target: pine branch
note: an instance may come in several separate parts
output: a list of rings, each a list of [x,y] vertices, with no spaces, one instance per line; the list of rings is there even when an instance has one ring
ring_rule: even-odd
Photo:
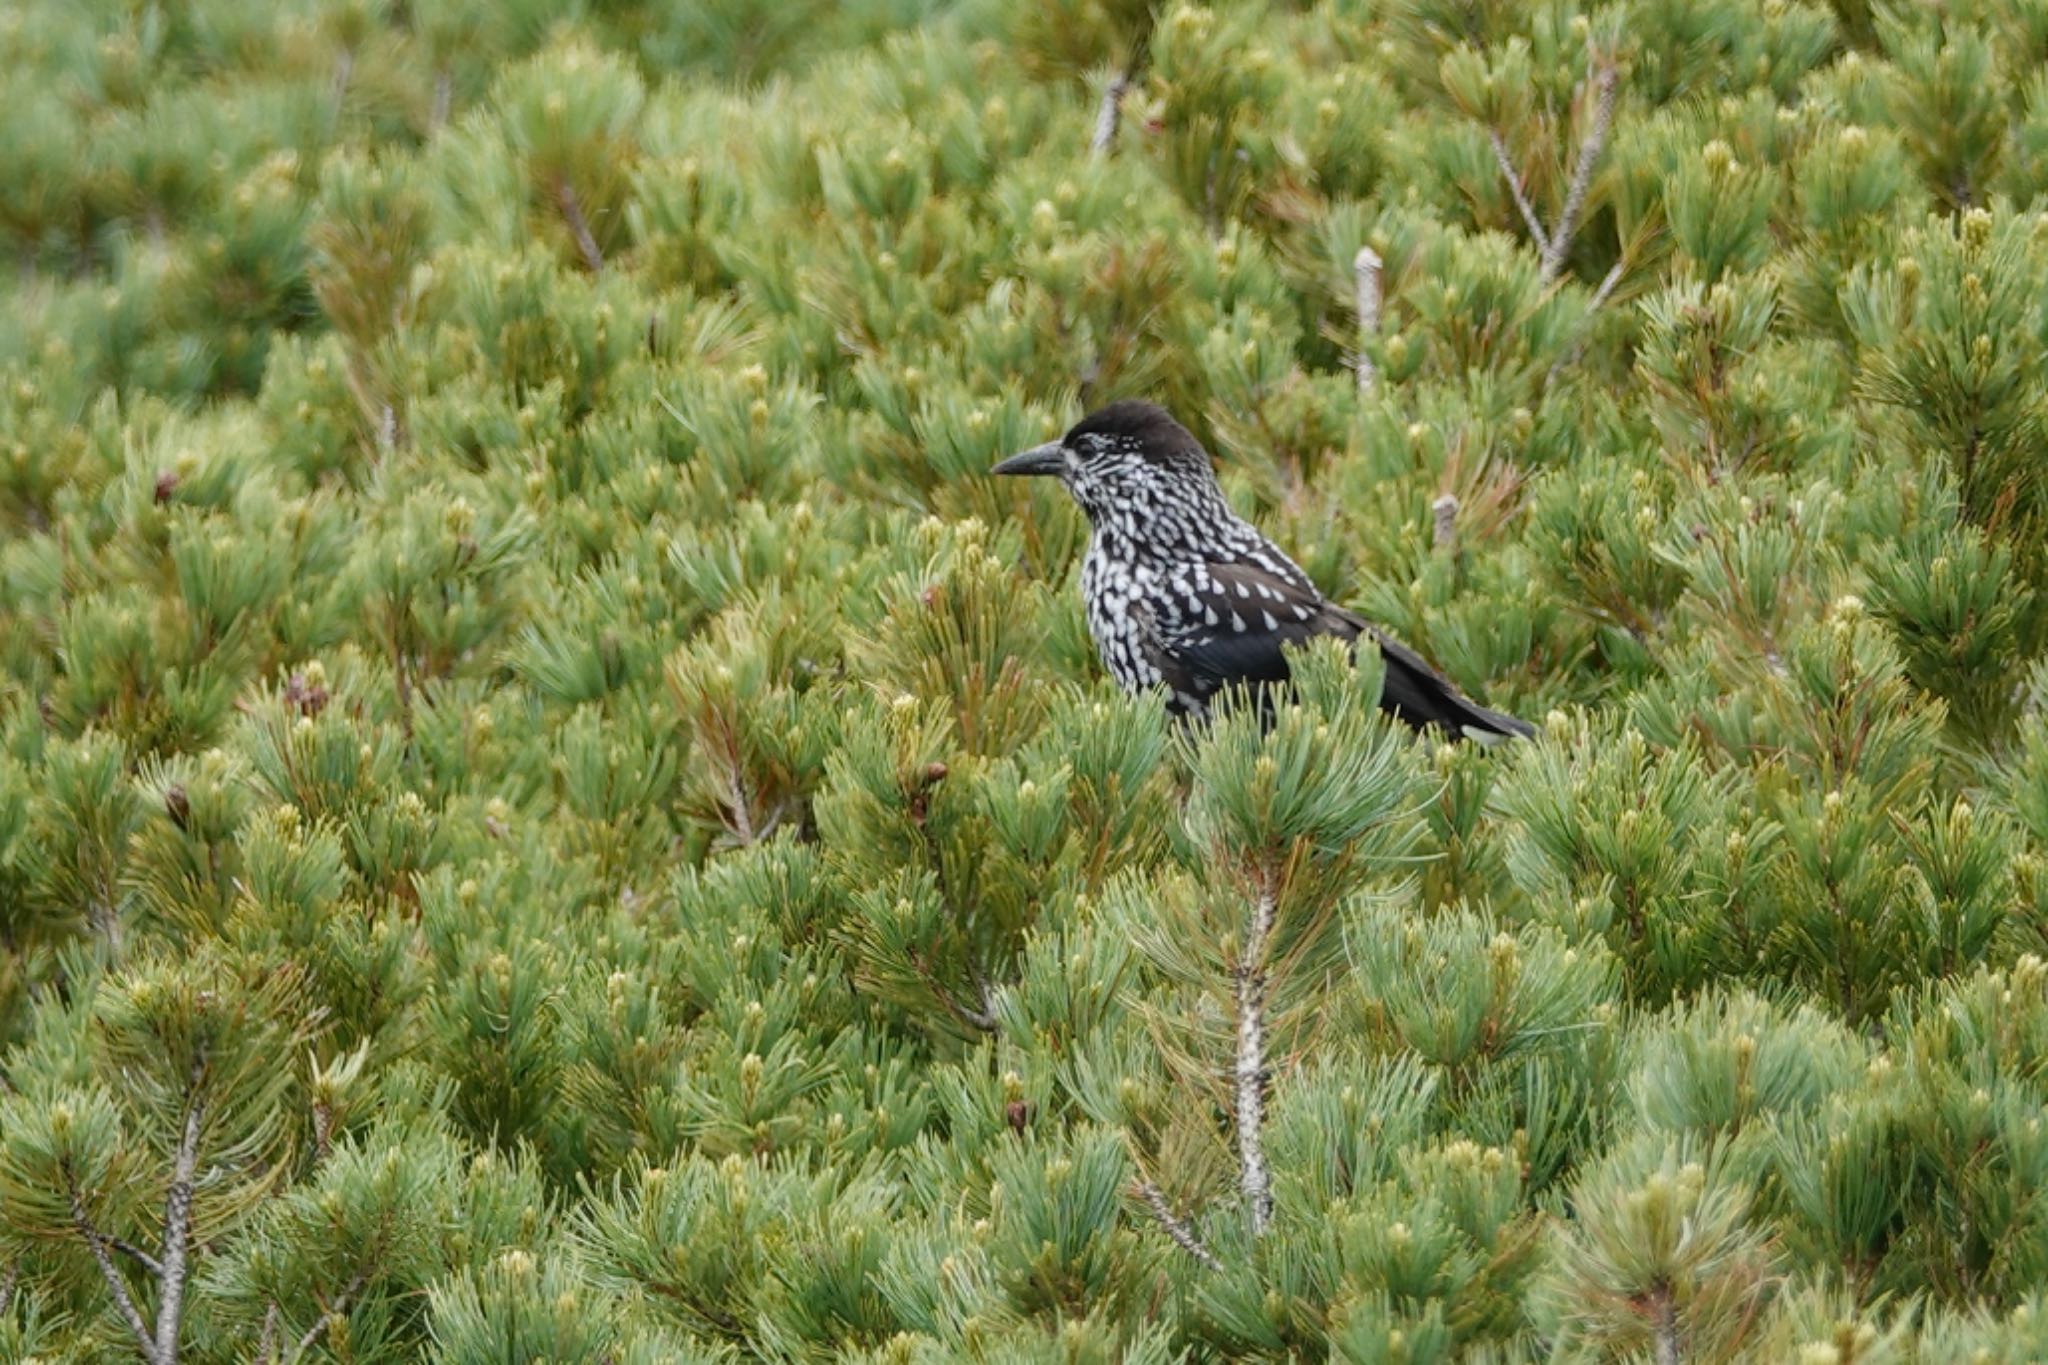
[[[1355,307],[1359,337],[1359,350],[1356,362],[1357,384],[1361,392],[1371,391],[1376,379],[1376,370],[1366,348],[1371,338],[1378,333],[1382,299],[1382,260],[1371,248],[1362,246],[1354,258]]]
[[[1607,301],[1625,273],[1629,259],[1624,255],[1616,261],[1601,281],[1589,305],[1588,314],[1595,312]]]
[[[1263,1149],[1263,1110],[1267,1077],[1265,1019],[1267,976],[1264,960],[1276,916],[1277,896],[1269,875],[1262,874],[1249,934],[1235,971],[1238,1021],[1235,1076],[1236,1096],[1236,1125],[1241,1169],[1240,1184],[1250,1214],[1254,1236],[1263,1234],[1270,1224],[1273,1205],[1270,1174]]]
[[[154,1277],[161,1279],[163,1274],[163,1268],[158,1259],[139,1247],[123,1239],[115,1237],[109,1237],[105,1239],[112,1249],[129,1257],[138,1263]]]
[[[1091,154],[1098,157],[1107,155],[1112,148],[1117,135],[1120,117],[1120,102],[1128,88],[1128,78],[1123,72],[1117,72],[1105,89],[1099,106],[1091,142]]]
[[[1544,388],[1548,388],[1555,383],[1560,373],[1582,356],[1590,338],[1591,319],[1608,300],[1623,277],[1629,264],[1626,251],[1610,268],[1598,287],[1579,326],[1578,334],[1571,345],[1552,365],[1546,375]]]
[[[113,1296],[117,1307],[135,1339],[137,1347],[148,1365],[169,1365],[160,1355],[147,1327],[109,1253],[106,1241],[93,1224],[85,1208],[77,1186],[75,1175],[66,1160],[63,1170],[74,1225],[85,1239]]]
[[[1557,223],[1551,232],[1544,250],[1541,278],[1546,284],[1560,273],[1578,227],[1595,168],[1603,152],[1611,128],[1618,88],[1618,68],[1612,57],[1601,57],[1596,53],[1591,55],[1595,66],[1594,80],[1596,101],[1592,124],[1580,146],[1570,185]]]
[[[605,267],[604,257],[591,231],[573,187],[565,177],[558,177],[556,184],[556,199],[558,207],[569,227],[587,267],[593,273],[600,273]]]
[[[1177,1245],[1208,1269],[1214,1271],[1222,1270],[1222,1264],[1203,1243],[1188,1222],[1173,1213],[1159,1185],[1148,1179],[1141,1179],[1137,1186],[1139,1194],[1156,1220]]]
[[[20,1267],[18,1263],[9,1265],[4,1275],[0,1275],[0,1315],[4,1315],[9,1310],[19,1277]]]
[[[277,1303],[273,1298],[266,1309],[256,1357],[266,1365],[276,1365],[278,1344],[277,1339],[280,1310]]]
[[[1668,1288],[1660,1287],[1654,1295],[1655,1326],[1654,1331],[1654,1357],[1657,1365],[1680,1365],[1681,1358],[1672,1296]]]
[[[174,1365],[178,1358],[184,1291],[188,1268],[188,1248],[194,1180],[197,1166],[202,1107],[195,1096],[188,1106],[166,1202],[161,1278],[162,1288],[156,1327],[156,1352],[163,1365]],[[198,1068],[195,1064],[194,1084],[196,1089]]]
[[[366,1284],[370,1268],[366,1265],[360,1269],[343,1290],[324,1310],[298,1341],[292,1352],[292,1359],[296,1360],[312,1347],[329,1322],[344,1315],[350,1303]]]
[[[1489,129],[1489,137],[1496,161],[1510,189],[1513,200],[1531,236],[1541,251],[1547,254],[1550,247],[1549,239],[1524,189],[1521,178],[1514,168],[1502,135],[1498,129]]]

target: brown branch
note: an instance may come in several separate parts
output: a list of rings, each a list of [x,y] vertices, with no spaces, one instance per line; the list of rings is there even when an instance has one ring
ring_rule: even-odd
[[[558,177],[556,183],[556,198],[557,204],[574,238],[585,263],[591,273],[599,273],[605,268],[605,260],[589,226],[573,187],[565,177]]]
[[[62,1165],[74,1225],[87,1242],[119,1310],[135,1339],[137,1347],[148,1365],[168,1365],[162,1359],[147,1327],[109,1253],[106,1242],[92,1223],[79,1193],[75,1176],[67,1161]]]
[[[4,1275],[0,1275],[0,1314],[5,1314],[10,1307],[19,1277],[20,1267],[18,1263],[9,1265]]]
[[[1222,1264],[1204,1244],[1187,1221],[1173,1213],[1162,1190],[1150,1179],[1140,1179],[1137,1185],[1138,1191],[1154,1218],[1177,1245],[1211,1271],[1222,1271]]]
[[[1593,77],[1596,98],[1593,121],[1581,143],[1564,204],[1544,251],[1541,278],[1546,284],[1560,273],[1576,232],[1590,188],[1594,170],[1602,154],[1611,128],[1617,97],[1619,71],[1614,59],[1596,53],[1591,55],[1595,66]]]
[[[276,1365],[278,1345],[277,1337],[280,1312],[278,1303],[274,1299],[269,1302],[265,1313],[257,1350],[258,1359],[266,1365]]]
[[[161,1278],[162,1287],[156,1327],[156,1355],[163,1365],[174,1365],[178,1358],[184,1291],[188,1268],[188,1249],[194,1181],[198,1159],[202,1107],[196,1096],[189,1102],[166,1201]],[[195,1073],[203,1066],[203,1062],[195,1066]]]
[[[1489,138],[1497,163],[1510,189],[1513,201],[1520,213],[1528,231],[1540,250],[1547,253],[1549,249],[1549,239],[1524,189],[1520,176],[1514,168],[1501,132],[1497,129],[1489,129]]]
[[[1102,96],[1091,140],[1091,155],[1098,157],[1107,155],[1112,148],[1118,132],[1121,100],[1128,89],[1128,78],[1120,71],[1108,83]]]

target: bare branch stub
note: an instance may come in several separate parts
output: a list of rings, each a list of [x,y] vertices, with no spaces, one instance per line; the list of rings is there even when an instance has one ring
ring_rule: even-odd
[[[1355,310],[1359,335],[1359,350],[1356,362],[1357,383],[1361,392],[1372,390],[1377,378],[1376,369],[1366,350],[1370,340],[1378,333],[1382,301],[1382,260],[1370,246],[1360,248],[1354,259]]]
[[[1589,48],[1589,60],[1592,64],[1591,79],[1595,93],[1593,120],[1579,148],[1565,202],[1544,249],[1542,277],[1547,283],[1560,273],[1578,227],[1597,164],[1601,158],[1611,129],[1618,91],[1619,68],[1611,54],[1602,54]]]
[[[1446,492],[1432,503],[1433,525],[1433,543],[1439,547],[1450,545],[1455,535],[1455,521],[1461,506],[1455,494]]]
[[[1091,154],[1098,157],[1107,155],[1114,145],[1119,126],[1121,101],[1128,89],[1129,82],[1126,73],[1118,72],[1110,81],[1103,92],[1091,140]]]

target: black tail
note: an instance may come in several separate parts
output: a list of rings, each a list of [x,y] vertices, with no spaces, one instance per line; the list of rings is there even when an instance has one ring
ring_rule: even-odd
[[[1421,657],[1377,629],[1367,627],[1386,663],[1381,707],[1418,730],[1435,727],[1454,737],[1466,738],[1487,746],[1512,738],[1533,738],[1536,728],[1524,720],[1481,706],[1461,694],[1453,684]]]

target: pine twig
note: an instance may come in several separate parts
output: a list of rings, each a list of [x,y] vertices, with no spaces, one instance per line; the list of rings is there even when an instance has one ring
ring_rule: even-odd
[[[1520,175],[1514,168],[1501,132],[1497,129],[1489,129],[1489,138],[1499,168],[1510,189],[1513,200],[1522,217],[1526,227],[1539,250],[1547,255],[1550,248],[1550,241],[1524,189]]]
[[[1178,1246],[1209,1270],[1222,1271],[1222,1264],[1204,1244],[1187,1221],[1173,1213],[1162,1191],[1157,1184],[1149,1179],[1141,1179],[1138,1183],[1138,1191],[1154,1218]]]
[[[1561,272],[1587,199],[1594,170],[1601,157],[1610,132],[1617,98],[1619,70],[1613,58],[1590,53],[1595,68],[1593,76],[1596,100],[1592,123],[1580,145],[1563,208],[1544,249],[1541,277],[1546,284]]]
[[[330,1321],[343,1315],[351,1302],[367,1282],[370,1269],[366,1266],[359,1270],[343,1290],[323,1311],[297,1342],[291,1357],[294,1361],[311,1348]]]
[[[1654,1296],[1654,1358],[1657,1365],[1682,1365],[1674,1307],[1670,1290],[1660,1287]]]
[[[118,1237],[106,1237],[105,1240],[110,1248],[127,1256],[139,1264],[155,1278],[162,1279],[163,1268],[158,1259],[140,1247]]]
[[[0,1314],[5,1314],[10,1308],[20,1272],[19,1263],[9,1265],[4,1275],[0,1275]]]
[[[1589,314],[1598,310],[1607,300],[1618,285],[1626,270],[1627,259],[1624,255],[1614,263],[1596,290],[1588,309]]]
[[[1101,98],[1090,146],[1091,154],[1096,157],[1106,156],[1112,149],[1118,132],[1120,117],[1120,103],[1128,88],[1129,82],[1126,73],[1118,72],[1107,85]]]
[[[189,1104],[174,1164],[173,1176],[166,1199],[161,1278],[162,1287],[156,1327],[156,1354],[163,1365],[174,1365],[178,1357],[184,1293],[188,1268],[188,1250],[193,1192],[198,1156],[202,1107],[196,1097]]]
[[[259,1339],[257,1357],[265,1365],[276,1365],[278,1344],[277,1337],[280,1315],[279,1305],[273,1298],[267,1306]]]
[[[1555,383],[1560,373],[1579,359],[1590,339],[1591,319],[1608,300],[1626,272],[1629,263],[1626,251],[1611,267],[1597,288],[1579,328],[1579,333],[1571,345],[1552,365],[1546,375],[1544,388],[1548,388]]]
[[[73,1174],[67,1162],[64,1171],[73,1224],[86,1241],[121,1314],[134,1337],[137,1346],[147,1365],[166,1365],[158,1351],[154,1340],[109,1253],[106,1241],[93,1224],[85,1208]]]
[[[1376,369],[1367,351],[1368,344],[1379,328],[1382,299],[1382,259],[1368,246],[1361,246],[1354,258],[1355,309],[1359,336],[1359,349],[1356,362],[1357,384],[1362,393],[1372,390],[1376,380]]]
[[[1264,1153],[1262,1127],[1267,1076],[1265,1011],[1268,980],[1264,961],[1277,913],[1277,894],[1269,874],[1262,874],[1250,929],[1236,969],[1237,1043],[1235,1072],[1237,1137],[1240,1161],[1240,1186],[1245,1198],[1254,1235],[1262,1235],[1270,1225],[1273,1207],[1271,1177]]]
[[[593,274],[603,272],[605,260],[591,230],[573,187],[565,176],[556,178],[556,197],[557,205],[570,229],[587,267]]]

